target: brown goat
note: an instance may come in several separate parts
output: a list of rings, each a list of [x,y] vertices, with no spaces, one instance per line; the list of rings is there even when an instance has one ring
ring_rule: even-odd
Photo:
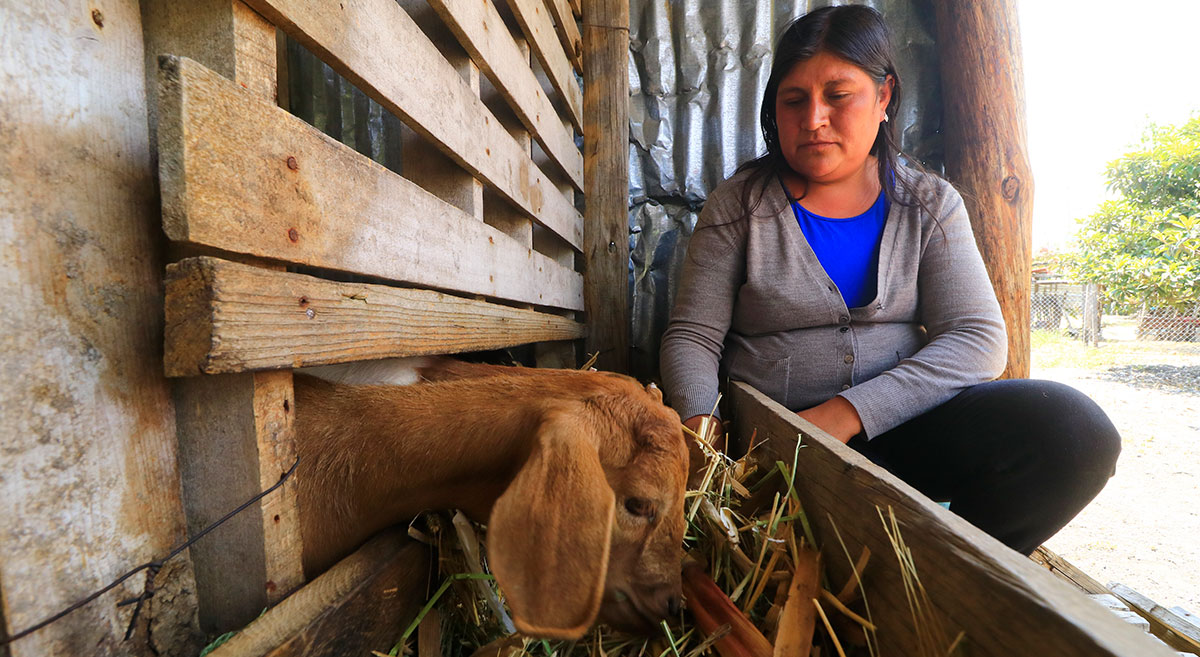
[[[420,371],[425,382],[407,386],[338,384],[299,374],[295,378],[297,443],[303,471],[297,473],[305,570],[310,576],[325,569],[381,528],[408,520],[421,511],[456,508],[488,526],[489,562],[521,633],[548,638],[578,638],[598,619],[622,630],[646,632],[678,608],[681,586],[684,488],[688,455],[677,414],[663,405],[660,391],[612,373],[506,368],[435,359]]]

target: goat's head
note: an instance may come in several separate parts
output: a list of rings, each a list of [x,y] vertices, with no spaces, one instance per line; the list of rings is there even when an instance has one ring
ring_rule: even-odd
[[[548,400],[528,459],[493,508],[488,531],[490,561],[511,606],[518,629],[527,634],[576,639],[598,619],[624,631],[647,632],[678,608],[681,586],[682,541],[685,528],[683,507],[688,453],[677,414],[663,405],[659,390],[618,375],[596,374],[604,384],[561,399]]]

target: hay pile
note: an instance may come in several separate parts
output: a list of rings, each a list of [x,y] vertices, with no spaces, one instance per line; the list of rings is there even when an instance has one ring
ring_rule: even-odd
[[[826,537],[826,554],[837,554],[853,565],[853,575],[848,582],[829,582],[822,571],[817,544],[793,484],[796,463],[755,464],[755,449],[736,462],[713,450],[699,436],[685,429],[704,449],[710,460],[700,488],[686,495],[688,561],[684,568],[685,608],[679,617],[663,623],[660,637],[631,637],[599,626],[575,643],[532,640],[516,635],[487,565],[480,529],[460,514],[427,514],[409,531],[414,537],[437,547],[440,571],[445,577],[422,611],[387,654],[426,657],[698,657],[715,653],[723,657],[782,657],[880,655],[869,605],[863,593],[862,574],[871,556],[866,549],[853,559],[839,536]],[[920,639],[922,655],[950,656],[958,650],[962,636],[949,642],[921,586],[891,509],[879,512],[908,589],[910,611]]]

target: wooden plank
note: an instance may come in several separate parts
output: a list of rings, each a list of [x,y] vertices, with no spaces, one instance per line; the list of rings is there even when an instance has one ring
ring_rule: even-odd
[[[1083,592],[1090,594],[1109,594],[1108,589],[1084,572],[1057,554],[1042,545],[1031,554],[1031,559],[1060,578],[1070,583]]]
[[[274,26],[240,0],[222,3],[229,4],[232,15],[232,40],[218,40],[218,43],[230,42],[235,51],[234,74],[232,78],[249,91],[261,97],[275,101],[277,97],[277,70],[278,64],[276,32]],[[225,11],[223,4],[220,8],[222,15]]]
[[[432,143],[410,128],[402,125],[401,159],[403,164],[400,173],[434,195],[457,207],[476,220],[483,220],[484,185]],[[425,35],[435,44],[441,54],[460,76],[472,94],[479,97],[481,86],[480,71],[467,52],[457,42],[453,34],[425,0],[397,0]]]
[[[174,386],[178,439],[181,446],[184,495],[190,532],[198,531],[259,491],[273,485],[295,460],[294,433],[291,418],[292,380],[290,371],[198,380]],[[224,535],[228,542],[205,541],[188,550],[195,561],[200,623],[207,631],[220,633],[254,619],[264,606],[280,600],[303,583],[298,507],[293,487],[288,484],[238,518],[237,526]],[[202,0],[190,3],[146,3],[148,43],[154,43],[155,53],[195,54],[214,64],[229,79],[224,82],[277,113],[278,36],[275,27],[239,0]],[[230,468],[223,462],[229,453],[244,453],[242,467]],[[171,124],[159,104],[155,129]],[[214,431],[222,432],[222,439],[211,439]]]
[[[586,352],[599,354],[598,369],[622,372],[628,371],[629,355],[628,259],[628,44],[629,4],[621,0],[589,0],[585,5],[584,35],[586,95],[584,132],[586,220],[584,267],[586,273],[585,300],[589,329]]]
[[[417,635],[417,657],[443,657],[441,624],[443,620],[437,608],[431,608],[419,625]]]
[[[379,534],[355,552],[240,631],[228,641],[210,653],[210,657],[241,657],[264,655],[268,657],[339,657],[343,655],[367,655],[374,651],[387,652],[424,602],[430,565],[429,551],[425,546],[407,539],[401,531],[393,529]]]
[[[291,370],[287,371],[178,379],[173,388],[180,453],[180,466],[189,533],[193,535],[276,481],[294,462],[294,433],[291,421]],[[299,541],[293,486],[288,483],[258,505],[231,520],[188,551],[195,565],[201,624],[206,633],[222,633],[249,623],[286,588],[288,593],[303,581],[298,562]]]
[[[160,168],[164,228],[169,238],[233,252],[380,277],[427,286],[569,309],[582,308],[582,278],[533,250],[516,245],[509,238],[285,112],[259,100],[193,61],[177,58],[162,59]]]
[[[485,195],[483,220],[489,225],[504,233],[522,246],[528,248],[534,248],[532,235],[535,228],[545,231],[545,227],[537,226],[510,204],[495,193]],[[481,87],[481,98],[521,148],[523,153],[533,154],[533,144],[528,131],[518,118],[514,110],[509,106],[501,93],[490,80],[485,79]],[[521,67],[528,68],[530,60],[528,44],[524,38],[514,37],[514,43],[521,55]],[[504,30],[508,33],[507,25],[500,25]],[[543,167],[543,171],[551,170]]]
[[[514,111],[518,118],[577,189],[583,189],[583,168],[582,157],[570,133],[560,122],[556,111],[530,68],[528,55],[521,52],[495,6],[490,2],[456,2],[449,0],[430,0],[430,4],[439,14]]]
[[[392,357],[488,350],[548,340],[568,340],[583,337],[584,326],[559,316],[442,294],[437,292],[357,283],[337,283],[299,274],[267,270],[208,257],[188,259],[168,267],[166,285],[165,367],[168,377],[317,365]]]
[[[1109,587],[1113,594],[1129,605],[1131,609],[1150,623],[1150,632],[1175,649],[1200,654],[1200,629],[1175,613],[1129,587],[1118,583],[1112,583]]]
[[[582,93],[575,79],[573,68],[567,57],[567,53],[557,39],[550,17],[542,0],[508,0],[509,6],[530,44],[531,49],[549,78],[551,85],[565,104],[568,116],[577,130],[584,132],[585,123]],[[628,14],[627,6],[624,13]]]
[[[277,49],[260,37],[268,32],[274,34],[274,27],[239,0],[190,0],[186,2],[147,2],[142,5],[142,18],[144,25],[147,89],[155,89],[157,77],[157,59],[160,54],[171,54],[188,56],[227,78],[238,81],[245,88],[261,97],[273,99],[277,97]],[[150,93],[149,99],[152,109],[156,104],[156,96]]]
[[[332,66],[336,71],[445,152],[454,161],[493,188],[530,217],[560,235],[578,249],[582,244],[582,218],[524,153],[409,16],[394,0],[349,0],[339,3],[315,3],[304,0],[250,0],[249,4]]]
[[[893,510],[920,580],[951,641],[963,630],[971,655],[1137,656],[1142,657],[1173,655],[1068,585],[924,496],[856,452],[745,384],[733,383],[730,392],[734,408],[735,435],[745,442],[753,435],[756,443],[765,441],[758,451],[760,462],[795,464],[795,487],[824,555],[830,581],[846,581],[851,569],[836,536],[840,534],[850,555],[857,555],[865,545],[874,556],[863,586],[878,629],[878,641],[891,654],[920,654],[900,570],[877,510]]]
[[[993,0],[985,2],[961,2],[957,0],[934,1],[945,123],[946,176],[962,190],[977,242],[996,291],[1008,331],[1008,361],[1004,378],[1026,378],[1030,370],[1030,299],[1032,251],[1032,214],[1034,183],[1026,148],[1023,72],[1016,0]]]
[[[9,305],[0,334],[0,465],[0,635],[12,636],[97,590],[133,566],[163,556],[186,535],[169,386],[160,369],[162,246],[155,201],[152,147],[148,133],[141,8],[136,0],[112,0],[90,3],[60,2],[4,2],[0,11],[3,144],[0,148],[0,292]],[[142,574],[71,615],[0,650],[16,657],[197,654],[191,562],[183,555],[169,563],[155,580],[159,593],[142,612],[132,638],[122,640],[134,608],[115,604],[142,591]]]
[[[1200,617],[1177,605],[1170,608],[1170,610],[1182,619],[1194,627],[1200,628]]]
[[[582,63],[582,38],[570,7],[567,0],[545,0],[548,9],[554,21],[555,31],[575,70],[581,74],[583,70]]]
[[[576,18],[582,17],[582,9],[581,0],[569,0],[569,2],[572,12]]]

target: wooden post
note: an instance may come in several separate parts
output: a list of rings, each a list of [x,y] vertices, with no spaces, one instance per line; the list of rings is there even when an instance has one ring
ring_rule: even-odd
[[[1091,282],[1083,284],[1082,314],[1083,322],[1083,334],[1082,339],[1091,346],[1097,346],[1101,337],[1101,311],[1097,283]]]
[[[195,533],[276,481],[295,462],[291,370],[258,373],[192,377],[177,381],[173,392],[181,456],[180,467],[189,532]],[[264,607],[279,600],[303,583],[298,508],[291,482],[190,549],[196,572],[201,626],[211,634],[234,629],[256,618]],[[157,72],[157,55],[172,54],[191,57],[269,100],[276,101],[277,43],[275,27],[239,0],[201,0],[183,3],[143,2],[148,64]],[[293,476],[304,476],[301,468]]]
[[[627,73],[629,38],[629,4],[623,0],[586,0],[583,4],[584,88],[584,172],[586,201],[584,247],[585,283],[585,304],[589,333],[585,346],[588,354],[599,352],[597,364],[599,369],[623,372],[628,370],[630,337],[628,295],[628,143],[629,91]]]
[[[147,134],[142,27],[137,0],[97,2],[5,2],[0,8],[2,145],[0,149],[0,291],[7,304],[0,341],[0,636],[12,637],[96,591],[136,565],[165,556],[185,535],[169,384],[161,373],[163,245],[155,207],[151,143]],[[190,561],[184,554],[169,561],[153,580],[157,594],[147,604],[116,606],[119,601],[140,595],[147,581],[144,571],[57,622],[0,648],[0,655],[15,657],[197,654],[202,644],[191,635],[195,598]],[[136,607],[140,610],[132,637],[122,640]]]
[[[976,238],[1000,302],[1009,337],[1008,362],[1003,378],[1029,377],[1030,355],[1031,216],[1034,186],[1027,155],[1024,110],[1024,84],[1015,0],[981,0],[974,2],[934,0],[945,119],[946,174],[964,196]]]

